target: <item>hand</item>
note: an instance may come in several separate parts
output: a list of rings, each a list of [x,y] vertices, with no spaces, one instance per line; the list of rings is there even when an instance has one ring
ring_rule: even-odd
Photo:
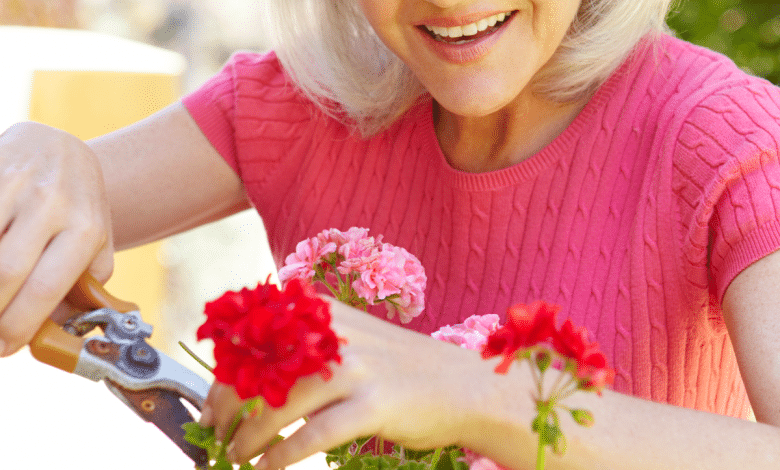
[[[100,164],[94,152],[82,141],[64,132],[37,123],[24,123],[13,126],[0,136],[0,321],[0,357],[9,355],[28,343],[43,322],[57,307],[83,271],[88,269],[101,282],[107,280],[113,268],[113,247],[110,216]]]
[[[233,436],[232,458],[241,463],[255,456],[286,426],[307,415],[309,420],[289,438],[274,445],[260,460],[270,468],[282,468],[320,451],[324,451],[363,436],[377,435],[409,448],[427,449],[465,442],[469,434],[483,425],[477,404],[490,405],[491,386],[485,382],[494,380],[493,364],[482,360],[478,354],[393,325],[336,301],[332,301],[333,330],[348,342],[341,347],[342,365],[334,367],[334,376],[326,382],[317,374],[303,378],[291,389],[286,406],[276,409],[265,406],[257,416],[245,418]],[[205,426],[214,425],[217,438],[224,439],[228,428],[243,404],[232,388],[216,383],[208,395],[201,422]]]

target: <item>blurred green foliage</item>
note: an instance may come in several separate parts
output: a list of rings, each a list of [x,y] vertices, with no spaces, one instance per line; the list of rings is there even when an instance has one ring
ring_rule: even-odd
[[[725,54],[731,58],[740,67],[749,73],[763,77],[776,84],[780,84],[780,3],[776,0],[769,1],[719,0],[680,0],[672,10],[668,23],[680,38]]]

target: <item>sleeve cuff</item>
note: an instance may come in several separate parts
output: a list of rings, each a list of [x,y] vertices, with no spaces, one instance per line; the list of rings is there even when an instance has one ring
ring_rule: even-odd
[[[746,268],[760,259],[780,249],[780,221],[770,221],[750,233],[737,245],[733,248],[718,267],[713,266],[712,271],[715,278],[718,300],[720,304],[730,283]]]

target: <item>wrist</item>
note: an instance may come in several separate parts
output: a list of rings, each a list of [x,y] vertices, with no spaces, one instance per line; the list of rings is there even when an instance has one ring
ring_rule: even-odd
[[[458,444],[486,457],[507,468],[534,468],[537,442],[536,435],[531,432],[531,424],[536,414],[536,409],[532,396],[535,384],[527,364],[518,362],[512,365],[506,374],[498,374],[494,370],[500,359],[483,360],[477,352],[476,357],[479,362],[474,365],[468,391],[464,395],[467,402],[462,406],[471,412],[461,440]]]

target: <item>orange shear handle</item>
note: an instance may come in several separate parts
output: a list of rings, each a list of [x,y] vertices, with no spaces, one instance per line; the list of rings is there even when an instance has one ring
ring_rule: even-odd
[[[47,319],[32,340],[29,346],[32,354],[37,360],[65,371],[71,373],[76,369],[80,353],[84,344],[85,339],[69,334],[51,319]],[[109,308],[122,313],[139,310],[136,304],[118,299],[105,290],[102,284],[86,271],[80,278],[66,297],[67,301],[79,312],[73,316],[81,315],[85,312],[105,308]]]

